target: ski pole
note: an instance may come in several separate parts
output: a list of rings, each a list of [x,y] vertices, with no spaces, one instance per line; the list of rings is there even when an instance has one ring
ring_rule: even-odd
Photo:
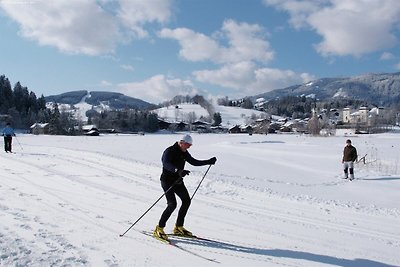
[[[17,141],[22,151],[23,151],[23,148],[19,141],[17,137],[15,135],[15,138]]]
[[[195,190],[191,198],[191,201],[199,188],[204,179],[212,165],[209,165],[209,166],[203,177]]]
[[[118,236],[122,237],[135,225],[153,208],[160,200],[160,199],[164,197],[166,193],[168,193],[177,183],[182,181],[182,178],[181,178],[177,180],[159,197],[142,215],[123,233]]]

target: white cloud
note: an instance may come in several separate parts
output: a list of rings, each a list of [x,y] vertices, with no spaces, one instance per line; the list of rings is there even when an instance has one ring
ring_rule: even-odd
[[[392,47],[397,43],[398,37],[393,33],[400,22],[400,1],[396,0],[383,0],[379,1],[371,0],[316,0],[310,1],[284,0],[264,0],[264,3],[288,12],[290,16],[290,22],[295,28],[308,27],[316,31],[323,39],[321,42],[315,45],[316,50],[323,56],[344,56],[348,55],[357,56],[373,52]]]
[[[47,45],[54,46],[65,52],[72,53],[81,53],[91,55],[95,55],[113,51],[116,42],[120,37],[117,24],[113,18],[97,6],[95,1],[78,0],[72,1],[65,0],[51,1],[39,1],[34,1],[30,4],[14,4],[8,1],[0,2],[0,5],[11,18],[20,24],[20,34],[24,37],[37,41],[41,45]],[[102,25],[100,31],[98,25]]]
[[[317,12],[330,2],[330,0],[304,0],[300,1],[296,0],[263,0],[264,4],[268,6],[273,6],[280,10],[287,11],[290,16],[289,22],[294,28],[299,29],[303,27],[308,27],[307,19],[311,14]]]
[[[259,65],[270,62],[274,56],[274,52],[271,48],[269,43],[266,39],[267,34],[263,28],[256,24],[238,23],[233,20],[225,20],[221,30],[210,36],[195,32],[187,28],[169,29],[164,29],[159,32],[160,38],[169,38],[177,40],[181,46],[179,54],[183,59],[196,62],[199,61],[209,61],[221,66],[216,69],[198,70],[191,73],[197,81],[232,89],[239,91],[245,95],[257,94],[275,89],[286,87],[295,83],[302,83],[308,81],[313,77],[308,74],[299,74],[289,70],[283,70],[261,67]],[[225,43],[228,45],[221,45]]]
[[[395,67],[394,65],[395,69],[400,70],[400,63],[396,64]]]
[[[231,89],[239,90],[244,89],[245,86],[251,83],[254,78],[254,72],[255,64],[250,62],[239,62],[241,63],[231,64],[225,65],[219,69],[213,70],[204,70],[194,71],[193,74],[197,81],[205,83],[215,84],[224,87],[233,88]]]
[[[226,20],[223,24],[221,30],[212,37],[207,36],[201,33],[198,33],[186,28],[169,29],[165,28],[158,33],[161,38],[169,38],[177,40],[181,46],[179,54],[182,58],[191,61],[211,61],[219,64],[240,62],[253,60],[251,61],[267,62],[273,59],[274,53],[265,37],[265,33],[262,27],[256,24],[238,23],[233,20]],[[219,44],[226,39],[229,46],[224,46]],[[216,38],[221,38],[221,40]]]
[[[300,84],[315,79],[315,77],[306,73],[296,73],[290,70],[283,70],[271,68],[260,68],[255,64],[251,62],[241,62],[234,64],[226,65],[219,69],[213,70],[204,70],[192,72],[198,82],[200,82],[213,84],[233,89],[238,91],[240,90],[243,95],[252,95],[286,87],[295,84]]]
[[[119,0],[120,8],[117,15],[121,22],[134,33],[135,36],[139,38],[143,38],[148,36],[148,32],[144,29],[143,25],[146,23],[153,23],[151,22],[163,23],[168,22],[172,14],[171,11],[171,6],[172,0]]]
[[[163,75],[156,75],[146,80],[141,82],[122,83],[118,85],[118,89],[121,93],[153,103],[157,104],[171,99],[177,95],[193,95],[199,92],[193,85],[192,82],[188,80],[184,80],[173,78],[169,78]]]
[[[381,55],[380,60],[391,60],[395,59],[395,57],[392,53],[388,52],[383,52]]]
[[[142,38],[147,36],[147,32],[144,28],[145,23],[162,23],[168,20],[171,14],[169,0],[149,0],[145,1],[135,0],[122,0],[116,1],[98,0],[59,0],[55,1],[37,0],[23,2],[0,1],[0,8],[20,26],[20,33],[23,37],[37,41],[41,45],[53,46],[64,52],[76,54],[99,55],[113,53],[118,43],[125,42],[133,37]]]
[[[181,47],[179,54],[183,59],[190,61],[195,61],[217,60],[218,54],[220,50],[218,43],[205,35],[200,33],[197,33],[189,29],[185,28],[179,28],[174,30],[168,29],[164,29],[159,32],[159,37],[164,38],[169,38],[176,39],[180,43]]]

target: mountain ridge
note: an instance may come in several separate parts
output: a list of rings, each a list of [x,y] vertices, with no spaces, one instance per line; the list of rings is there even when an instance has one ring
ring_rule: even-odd
[[[115,92],[99,91],[95,91],[79,90],[77,91],[71,91],[56,95],[46,96],[45,98],[47,102],[55,102],[59,104],[64,104],[75,105],[83,101],[90,105],[97,106],[102,105],[106,105],[113,109],[121,109],[125,108],[142,110],[147,109],[153,108],[156,106],[153,104],[137,98],[127,96],[121,93]]]
[[[360,100],[376,105],[385,106],[400,102],[400,72],[395,73],[369,73],[356,76],[333,78],[322,78],[299,85],[295,85],[280,89],[276,89],[272,91],[255,95],[249,97],[254,103],[256,99],[263,98],[267,101],[287,96],[299,96],[304,95],[309,96],[313,95],[317,100],[324,101],[341,98],[348,98]]]

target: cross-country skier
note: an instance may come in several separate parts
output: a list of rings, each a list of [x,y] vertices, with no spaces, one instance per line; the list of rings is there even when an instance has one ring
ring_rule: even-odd
[[[344,179],[349,179],[348,172],[350,172],[350,180],[354,180],[354,163],[357,159],[357,157],[358,157],[356,148],[353,145],[352,147],[352,143],[350,139],[349,138],[347,141],[346,139],[346,146],[344,147],[342,160],[344,171]]]
[[[9,122],[8,122],[3,130],[4,141],[5,149],[6,152],[12,152],[12,136],[16,136],[15,135],[13,128],[12,129]]]
[[[162,159],[162,163],[163,167],[161,177],[161,185],[165,193],[165,196],[167,200],[167,206],[162,214],[158,224],[153,233],[156,238],[168,240],[168,238],[164,231],[167,221],[177,206],[176,195],[181,199],[182,203],[178,213],[176,224],[173,233],[177,235],[188,236],[193,236],[191,232],[187,230],[183,227],[185,217],[191,203],[191,199],[182,178],[190,173],[190,171],[184,169],[186,161],[194,166],[213,165],[216,163],[216,157],[213,157],[207,160],[198,160],[192,157],[187,150],[192,146],[193,142],[191,135],[184,135],[181,140],[169,147],[163,152]],[[177,180],[178,182],[174,185]],[[167,192],[170,187],[171,189]]]

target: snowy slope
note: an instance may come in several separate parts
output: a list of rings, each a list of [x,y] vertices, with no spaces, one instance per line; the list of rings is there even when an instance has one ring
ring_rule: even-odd
[[[206,117],[210,116],[204,108],[197,104],[191,104],[185,103],[174,106],[170,106],[161,108],[154,110],[154,111],[159,117],[172,122],[179,121],[185,121],[189,113],[193,112],[197,115],[196,116],[198,120],[201,116]]]
[[[60,111],[69,112],[77,119],[86,122],[88,121],[88,117],[86,116],[86,112],[93,109],[99,113],[103,111],[110,110],[111,108],[107,105],[103,103],[99,105],[95,106],[87,103],[86,99],[90,97],[90,92],[88,92],[87,95],[83,96],[81,100],[77,103],[73,105],[69,104],[58,104],[59,109]],[[46,104],[47,108],[52,108],[53,104],[53,102],[47,102]]]
[[[356,166],[356,180],[352,182],[341,179],[341,154],[346,137],[319,138],[291,135],[263,135],[193,134],[194,144],[190,150],[193,156],[203,160],[215,155],[219,160],[210,170],[192,203],[185,226],[196,234],[215,241],[179,240],[175,242],[181,249],[163,244],[141,233],[154,228],[165,205],[164,198],[130,231],[123,237],[119,237],[162,193],[159,182],[161,153],[164,149],[178,139],[179,135],[144,135],[146,136],[113,135],[94,137],[36,136],[20,135],[14,144],[15,154],[0,153],[0,266],[243,266],[400,266],[400,203],[399,134],[389,134],[352,137],[360,155],[368,154],[369,164]],[[208,167],[186,166],[192,172],[184,181],[192,194]],[[167,231],[172,231],[176,211],[166,226]]]
[[[238,125],[244,125],[248,123],[248,119],[252,117],[252,115],[261,116],[265,116],[266,113],[255,110],[245,109],[237,107],[221,106],[217,105],[213,107],[215,108],[215,112],[219,112],[221,115],[222,121],[221,125],[228,127]],[[179,104],[177,109],[175,106],[171,106],[160,108],[155,110],[159,117],[169,121],[181,121],[186,119],[188,114],[194,112],[198,120],[201,116],[205,117],[209,117],[208,112],[204,108],[197,104],[183,103],[185,104]]]

